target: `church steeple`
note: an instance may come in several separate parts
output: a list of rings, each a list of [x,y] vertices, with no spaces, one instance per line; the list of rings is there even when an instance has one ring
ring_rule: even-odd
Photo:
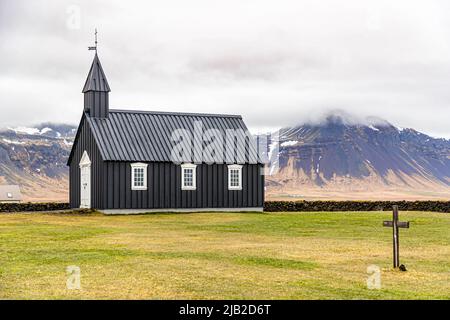
[[[85,93],[89,91],[107,92],[111,91],[109,86],[104,72],[97,54],[96,52],[87,78],[82,92]]]
[[[109,92],[111,91],[104,72],[97,54],[96,45],[95,50],[96,52],[87,78],[82,92],[84,93],[84,110],[88,115],[92,117],[103,118],[107,118],[109,113]]]

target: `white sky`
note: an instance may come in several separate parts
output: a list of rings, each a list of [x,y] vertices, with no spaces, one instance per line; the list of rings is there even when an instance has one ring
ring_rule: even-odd
[[[434,136],[450,137],[450,1],[392,1],[336,0],[307,1],[219,0],[109,1],[32,1],[0,0],[0,126],[26,125],[48,121],[78,123],[82,108],[82,89],[93,55],[86,47],[93,44],[93,29],[99,28],[99,56],[111,87],[110,104],[112,108],[242,114],[254,133],[269,129],[318,119],[329,110],[340,109],[357,117],[377,116],[403,127],[411,127]]]

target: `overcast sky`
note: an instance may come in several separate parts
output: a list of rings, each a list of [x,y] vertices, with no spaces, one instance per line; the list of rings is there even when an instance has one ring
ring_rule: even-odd
[[[38,123],[47,121],[78,123],[82,109],[82,88],[93,57],[86,47],[93,44],[93,31],[96,26],[99,32],[99,56],[111,87],[110,104],[112,108],[242,114],[254,133],[269,129],[318,119],[330,110],[341,109],[359,118],[376,115],[402,127],[411,127],[434,136],[450,138],[450,1],[397,0],[393,1],[336,0],[304,1],[221,0],[107,1],[32,1],[0,0],[0,127]]]

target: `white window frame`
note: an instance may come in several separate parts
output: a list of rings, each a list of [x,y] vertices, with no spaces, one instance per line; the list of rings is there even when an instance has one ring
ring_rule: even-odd
[[[131,166],[131,189],[134,190],[147,190],[147,170],[148,164],[142,163],[132,163]],[[139,169],[137,168],[142,168],[144,177],[143,178],[143,186],[135,186],[135,169]]]
[[[186,163],[181,165],[181,189],[184,190],[196,190],[196,169],[197,165],[196,164]],[[185,169],[192,169],[192,186],[185,186],[185,182],[184,177],[185,173]]]
[[[228,165],[228,189],[231,190],[242,190],[242,165],[234,164],[232,165]],[[239,186],[232,186],[231,183],[231,174],[232,170],[238,170],[239,172]]]

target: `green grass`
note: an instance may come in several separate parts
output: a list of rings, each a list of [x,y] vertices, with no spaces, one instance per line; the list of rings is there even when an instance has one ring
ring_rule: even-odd
[[[407,273],[391,269],[392,241],[391,229],[382,227],[382,221],[392,218],[389,212],[354,212],[350,213],[227,213],[159,214],[124,216],[106,216],[98,214],[0,214],[0,299],[272,299],[450,299],[450,214],[401,212],[401,220],[411,222],[411,228],[400,230],[401,260],[408,268]],[[81,270],[81,290],[66,289],[66,266],[79,266]],[[368,266],[373,264],[381,268],[381,290],[368,290],[366,283]]]

